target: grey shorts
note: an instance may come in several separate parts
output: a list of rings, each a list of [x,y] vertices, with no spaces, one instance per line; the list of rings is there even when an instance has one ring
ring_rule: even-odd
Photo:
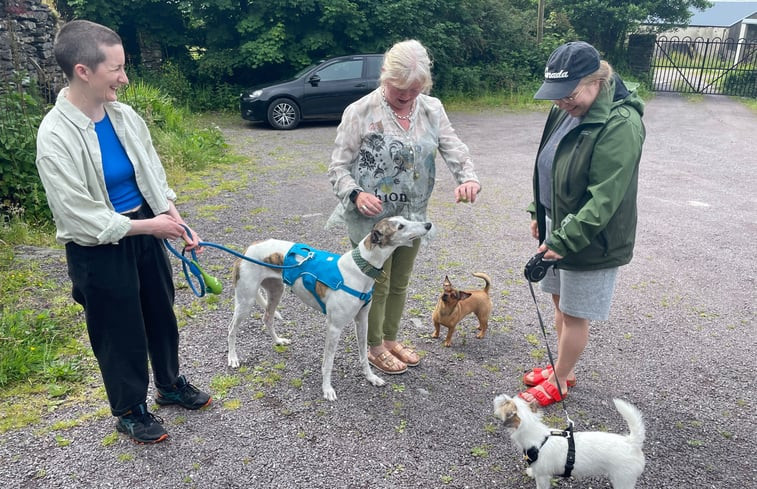
[[[559,307],[561,311],[571,316],[592,320],[608,320],[618,269],[618,267],[585,271],[550,269],[540,284],[542,292],[560,296]],[[551,223],[547,218],[547,234],[550,235]]]

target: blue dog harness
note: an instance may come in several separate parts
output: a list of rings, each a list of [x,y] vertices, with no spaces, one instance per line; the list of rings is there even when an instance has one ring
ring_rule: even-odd
[[[302,243],[295,243],[285,255],[283,266],[288,268],[282,268],[282,278],[285,284],[292,286],[295,281],[301,278],[304,286],[313,296],[321,308],[323,313],[326,314],[326,306],[316,292],[316,283],[320,282],[332,290],[342,290],[354,296],[368,304],[372,297],[373,288],[367,292],[360,292],[345,285],[337,264],[340,255],[312,248]],[[298,261],[298,257],[304,258]]]

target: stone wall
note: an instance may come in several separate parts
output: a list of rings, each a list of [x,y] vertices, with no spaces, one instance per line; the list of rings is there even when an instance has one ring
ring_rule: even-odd
[[[25,77],[25,82],[30,79],[36,79],[46,96],[56,93],[66,83],[65,78],[55,62],[53,51],[53,43],[58,23],[58,17],[49,7],[40,0],[0,0],[0,83],[14,82],[20,74]]]

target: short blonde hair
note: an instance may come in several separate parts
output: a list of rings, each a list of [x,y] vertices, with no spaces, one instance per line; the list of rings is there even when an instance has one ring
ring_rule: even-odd
[[[602,87],[609,85],[610,81],[613,77],[614,71],[611,65],[605,60],[601,60],[599,68],[594,72],[584,77],[581,81],[582,84],[586,84],[599,80]]]
[[[425,47],[418,40],[406,40],[395,44],[385,53],[380,80],[382,84],[388,83],[399,89],[405,89],[417,83],[422,85],[421,91],[427,94],[431,91],[432,84],[431,69],[432,63]]]

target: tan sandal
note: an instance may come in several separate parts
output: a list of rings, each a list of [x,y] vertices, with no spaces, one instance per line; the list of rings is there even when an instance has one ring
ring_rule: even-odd
[[[407,347],[400,343],[396,343],[394,347],[389,350],[391,353],[393,355],[409,367],[417,366],[420,362],[420,358],[415,351]]]
[[[407,369],[407,365],[400,361],[391,354],[389,350],[384,351],[376,357],[368,351],[368,360],[371,365],[383,373],[391,375],[400,374],[404,373]]]

